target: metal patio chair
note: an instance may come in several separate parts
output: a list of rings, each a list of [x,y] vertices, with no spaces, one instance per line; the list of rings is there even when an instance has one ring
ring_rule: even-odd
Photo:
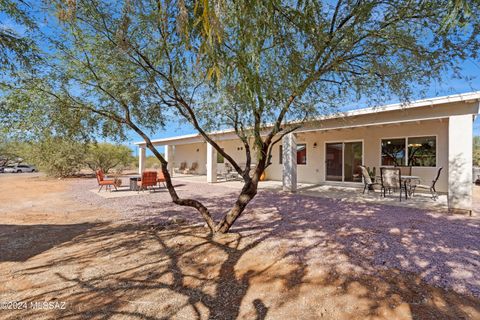
[[[364,185],[363,194],[367,191],[367,193],[371,190],[375,190],[372,188],[376,185],[381,185],[380,183],[372,182],[372,180],[370,176],[366,167],[362,165],[359,167],[361,171],[363,178]]]
[[[443,167],[439,167],[441,168],[438,168],[437,173],[435,177],[432,181],[430,185],[425,185],[421,184],[413,185],[411,187],[412,192],[412,196],[414,196],[415,192],[415,191],[417,188],[427,190],[429,190],[432,196],[432,198],[435,202],[438,198],[438,195],[435,188],[435,185],[439,178]]]
[[[405,197],[407,198],[407,191],[405,187],[402,183],[401,176],[401,170],[398,168],[387,168],[384,167],[380,168],[381,172],[381,185],[383,196],[386,197],[387,190],[389,191],[399,189],[399,199],[401,202],[402,196],[402,191],[406,192],[405,193]]]

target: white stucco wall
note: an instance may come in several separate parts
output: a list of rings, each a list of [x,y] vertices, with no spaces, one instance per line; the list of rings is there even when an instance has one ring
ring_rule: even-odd
[[[451,142],[448,151],[448,157],[450,168],[448,175],[449,182],[448,195],[449,208],[464,210],[471,210],[472,206],[472,184],[473,180],[472,173],[472,146],[473,142],[472,136],[473,126],[471,115],[461,115],[459,116],[453,116],[449,118],[449,139]]]
[[[206,143],[195,143],[193,144],[188,144],[178,145],[174,146],[173,155],[173,167],[178,168],[181,162],[187,162],[187,168],[190,168],[193,162],[198,162],[198,167],[197,174],[206,174],[206,166],[207,160]]]
[[[307,147],[307,165],[298,165],[297,172],[297,182],[320,183],[325,182],[325,143],[332,142],[363,141],[363,165],[377,168],[381,167],[381,140],[388,138],[402,138],[422,136],[437,136],[437,148],[436,167],[416,167],[412,168],[412,174],[420,176],[425,184],[429,184],[434,177],[438,167],[443,166],[443,171],[437,185],[437,190],[443,192],[447,191],[449,171],[448,165],[449,145],[449,117],[454,116],[466,115],[471,116],[478,113],[479,109],[478,101],[474,99],[464,101],[448,102],[437,104],[424,104],[419,107],[400,109],[385,109],[379,108],[377,112],[371,112],[355,114],[345,117],[332,117],[306,123],[297,134],[297,144],[306,143]],[[178,167],[182,161],[187,162],[189,168],[193,162],[198,162],[199,166],[198,173],[206,174],[207,147],[201,136],[194,135],[183,137],[176,137],[156,143],[174,145],[174,167]],[[232,131],[213,135],[217,143],[240,164],[245,164],[245,151],[243,145]],[[268,167],[266,173],[267,179],[282,180],[282,166],[279,162],[279,143],[272,152],[272,165]],[[218,171],[222,171],[224,164],[218,164]],[[450,140],[450,145],[457,142]],[[254,149],[251,156],[254,158]]]
[[[437,150],[436,167],[412,167],[412,175],[420,176],[425,183],[429,183],[434,177],[438,167],[443,166],[443,171],[437,184],[437,191],[447,192],[448,162],[448,119],[434,120],[389,125],[339,129],[337,130],[297,133],[297,144],[307,143],[307,165],[298,165],[297,170],[298,182],[317,183],[321,183],[325,182],[325,143],[330,142],[363,141],[363,147],[364,165],[377,168],[378,175],[381,164],[381,140],[387,138],[400,138],[420,136],[437,136]],[[278,180],[282,180],[282,166],[279,162],[279,146],[276,146],[272,154],[272,164],[267,170],[267,179]],[[317,146],[314,147],[315,142]]]

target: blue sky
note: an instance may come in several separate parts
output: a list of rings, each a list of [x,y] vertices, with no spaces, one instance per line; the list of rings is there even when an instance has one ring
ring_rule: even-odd
[[[480,91],[480,80],[478,76],[480,73],[480,61],[467,60],[461,64],[462,74],[470,79],[469,80],[461,79],[454,79],[451,74],[445,74],[444,80],[440,83],[432,82],[428,88],[425,97],[434,97],[476,91]],[[151,135],[154,139],[181,135],[194,133],[196,132],[191,125],[184,122],[171,121],[166,127]],[[25,32],[25,28],[19,25],[11,19],[0,13],[0,27],[12,29],[22,36]],[[128,135],[128,141],[124,142],[133,149],[135,154],[137,151],[132,142],[140,141],[141,139],[136,133],[132,132]],[[339,107],[342,110],[353,110],[367,107],[367,104],[357,103]],[[480,135],[480,119],[477,119],[474,124],[474,135]],[[50,28],[53,26],[45,20],[39,28]],[[419,89],[411,99],[421,98]],[[385,104],[398,102],[398,100],[388,100]]]
[[[480,91],[480,62],[469,60],[461,64],[462,74],[470,78],[469,80],[461,79],[453,79],[451,74],[446,74],[442,83],[438,83],[432,82],[427,89],[426,98],[442,96],[469,92],[474,91]],[[195,133],[197,132],[188,124],[175,122],[171,122],[162,130],[160,130],[153,135],[153,138],[162,138]],[[341,109],[345,111],[359,109],[367,107],[367,104],[353,104],[343,106]],[[480,116],[474,123],[474,135],[480,135]],[[137,141],[141,141],[140,137],[133,132],[129,137],[132,143]],[[413,99],[421,98],[418,90]],[[385,104],[399,102],[394,100],[385,101]],[[163,148],[159,148],[159,149],[163,152]]]

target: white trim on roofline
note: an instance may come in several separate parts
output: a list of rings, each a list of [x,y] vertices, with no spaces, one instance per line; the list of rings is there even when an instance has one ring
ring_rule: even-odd
[[[385,112],[411,108],[431,106],[449,103],[462,102],[471,102],[480,101],[480,91],[473,92],[470,92],[445,96],[424,99],[413,101],[410,103],[398,103],[360,109],[330,114],[317,117],[311,120],[306,121],[306,123],[316,122],[324,120],[329,120],[337,118],[341,118],[365,115],[381,112]],[[190,140],[203,139],[201,135],[197,133],[193,134],[150,140],[154,144],[166,144],[180,140]],[[219,135],[229,133],[233,133],[235,129],[226,129],[224,130],[210,132],[211,135]],[[135,142],[134,144],[139,146],[145,144],[144,140],[140,142]],[[293,120],[291,124],[296,123]],[[306,130],[307,132],[314,129]]]

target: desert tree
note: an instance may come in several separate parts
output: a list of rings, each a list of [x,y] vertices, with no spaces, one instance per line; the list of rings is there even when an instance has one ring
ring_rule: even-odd
[[[103,143],[94,143],[88,145],[85,162],[88,167],[93,171],[100,169],[107,175],[111,169],[116,169],[120,170],[132,163],[133,158],[132,154],[132,150],[127,146],[119,144]]]
[[[468,3],[468,15],[463,6],[452,6],[452,1],[349,0],[327,1],[307,1],[255,0],[249,1],[207,0],[197,1],[127,0],[120,2],[79,0],[74,2],[53,1],[50,14],[59,17],[57,28],[47,36],[51,48],[40,69],[31,77],[24,77],[15,94],[29,93],[47,100],[55,115],[77,114],[81,124],[92,125],[107,136],[119,136],[131,129],[144,139],[147,147],[160,161],[172,201],[179,205],[197,208],[212,232],[227,232],[256,195],[260,176],[270,164],[272,149],[287,134],[297,129],[320,113],[337,111],[342,102],[363,99],[375,104],[394,96],[406,101],[420,88],[424,88],[433,80],[442,80],[445,74],[459,70],[459,62],[468,58],[475,59],[478,46],[478,3]],[[243,179],[244,185],[231,209],[217,222],[208,210],[199,200],[182,198],[173,187],[166,161],[151,142],[150,133],[163,127],[170,118],[186,121],[233,166]],[[246,162],[244,166],[219,146],[212,131],[231,127],[244,145]],[[462,23],[451,23],[461,17]]]
[[[19,68],[30,68],[37,60],[37,50],[35,42],[29,37],[30,33],[36,30],[37,25],[34,19],[30,16],[28,12],[31,7],[30,3],[27,1],[0,0],[0,74],[4,77],[15,71]],[[3,78],[0,83],[4,83]]]

